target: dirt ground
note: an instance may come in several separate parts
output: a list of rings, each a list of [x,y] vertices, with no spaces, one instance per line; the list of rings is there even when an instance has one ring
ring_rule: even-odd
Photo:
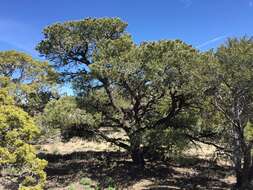
[[[229,163],[219,160],[213,162],[213,157],[215,149],[211,146],[201,145],[200,148],[193,148],[186,151],[184,157],[164,162],[155,161],[151,162],[147,161],[145,168],[141,170],[133,165],[128,155],[120,149],[112,146],[108,143],[100,142],[102,143],[95,142],[76,140],[67,143],[47,144],[40,148],[45,152],[40,155],[48,159],[49,164],[46,170],[48,175],[47,189],[56,190],[64,189],[68,190],[72,187],[78,190],[86,189],[80,182],[82,178],[90,179],[91,188],[97,186],[101,189],[105,189],[110,186],[115,186],[119,189],[137,190],[146,189],[154,190],[163,189],[169,189],[173,190],[180,189],[194,190],[203,189],[230,189],[235,180],[230,168]]]
[[[75,190],[98,189],[110,189],[110,187],[116,187],[116,189],[137,190],[147,189],[152,190],[163,190],[167,189],[174,190],[180,189],[189,190],[214,190],[231,189],[232,185],[236,180],[231,172],[230,164],[220,161],[213,161],[213,156],[214,150],[212,147],[201,145],[200,148],[193,148],[186,151],[183,157],[166,161],[147,161],[146,165],[144,169],[140,169],[133,165],[127,153],[122,150],[103,142],[94,142],[74,139],[66,144],[61,142],[50,144],[46,144],[39,147],[41,151],[39,156],[48,160],[48,165],[46,169],[47,175],[47,179],[46,190]]]

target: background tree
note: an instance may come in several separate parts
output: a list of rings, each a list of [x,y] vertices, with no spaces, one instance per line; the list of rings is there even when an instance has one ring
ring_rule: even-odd
[[[78,137],[88,139],[94,138],[94,133],[88,130],[86,131],[83,127],[83,125],[88,124],[90,126],[94,124],[96,120],[100,118],[100,114],[92,114],[94,115],[89,114],[84,110],[79,108],[78,102],[75,97],[69,96],[65,96],[67,97],[62,97],[58,100],[54,99],[49,102],[46,106],[42,114],[37,117],[38,124],[43,129],[43,133],[42,137],[44,141],[51,138],[54,136],[59,137],[59,131],[63,140],[68,140],[74,137]],[[95,127],[97,126],[92,126]]]
[[[0,88],[7,87],[11,93],[14,97],[17,104],[23,108],[32,115],[42,111],[45,105],[53,95],[51,89],[52,85],[56,82],[57,76],[56,74],[47,62],[39,61],[35,60],[30,56],[20,52],[12,51],[4,51],[0,53]]]
[[[215,112],[219,119],[216,124],[220,129],[220,142],[223,146],[222,149],[229,154],[234,166],[237,181],[236,188],[241,189],[252,189],[249,186],[253,176],[252,154],[251,156],[253,141],[252,131],[253,105],[253,42],[251,38],[245,38],[239,39],[229,39],[227,43],[218,48],[217,52],[215,54],[217,60],[214,64],[217,72],[209,73],[209,82],[206,81],[206,85],[210,86],[208,92],[211,96],[209,108],[213,108],[213,112]]]
[[[17,178],[19,184],[20,182],[19,189],[22,190],[42,190],[44,186],[46,179],[46,173],[42,170],[46,167],[47,162],[36,157],[36,152],[35,148],[31,144],[32,140],[39,134],[39,129],[35,125],[33,121],[28,114],[21,109],[15,106],[12,98],[8,95],[7,91],[1,89],[0,92],[0,168],[2,175],[5,170],[5,174],[12,175],[12,180]]]

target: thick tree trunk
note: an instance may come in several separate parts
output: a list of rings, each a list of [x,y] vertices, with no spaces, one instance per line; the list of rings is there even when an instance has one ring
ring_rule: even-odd
[[[242,156],[241,155],[242,160],[236,164],[238,164],[239,165],[235,165],[236,178],[236,182],[235,189],[242,190],[248,190],[252,189],[251,185],[252,177],[252,162],[251,151],[251,147],[244,147],[242,151],[243,151]]]
[[[245,171],[241,170],[242,171],[237,171],[236,174],[236,182],[235,189],[238,190],[250,190],[250,181],[249,176],[247,172],[245,174]]]
[[[251,143],[248,143],[244,135],[244,123],[241,116],[242,110],[241,106],[240,97],[236,96],[234,100],[234,105],[231,111],[234,115],[232,121],[233,119],[233,130],[234,138],[233,149],[234,147],[233,154],[235,167],[236,177],[236,182],[235,189],[242,190],[252,190],[251,183],[252,178],[251,174],[252,162],[251,151],[252,147]]]
[[[143,152],[142,148],[138,147],[140,148],[136,148],[131,151],[131,157],[135,165],[136,164],[138,167],[139,165],[142,169],[144,167],[145,163]]]
[[[141,135],[138,133],[131,135],[130,138],[130,143],[131,157],[134,163],[135,164],[140,167],[143,168],[145,164],[144,156],[143,152],[143,148],[141,146]]]
[[[241,169],[243,170],[237,171],[236,172],[236,182],[235,189],[240,190],[250,190],[252,189],[251,184],[251,175],[249,171],[250,170]]]

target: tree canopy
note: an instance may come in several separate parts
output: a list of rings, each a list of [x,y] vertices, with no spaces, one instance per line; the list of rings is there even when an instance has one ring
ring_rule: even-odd
[[[46,104],[50,96],[51,91],[50,89],[57,79],[57,75],[48,63],[44,61],[39,61],[34,59],[30,56],[24,53],[13,51],[2,51],[0,54],[0,87],[3,88],[3,87],[8,88],[9,92],[14,96],[16,102],[21,106],[26,109],[29,113],[34,114],[39,111],[42,111],[44,107],[43,104]]]
[[[77,21],[73,21],[62,23],[57,23],[47,27],[43,30],[44,35],[44,39],[38,44],[37,49],[40,53],[46,56],[46,58],[55,63],[55,67],[58,68],[61,73],[66,77],[72,78],[81,73],[87,73],[87,66],[93,62],[93,56],[96,51],[98,43],[105,40],[109,39],[114,40],[125,34],[126,23],[121,21],[119,18],[100,18],[96,19],[88,18],[83,20]]]
[[[223,141],[224,149],[229,155],[234,164],[237,177],[237,186],[243,189],[247,189],[249,183],[252,179],[253,175],[253,169],[251,152],[253,143],[252,133],[253,103],[253,42],[251,38],[244,37],[240,39],[229,39],[226,44],[220,46],[215,54],[217,59],[216,66],[216,72],[209,75],[209,82],[207,83],[212,90],[211,97],[211,103],[209,107],[213,106],[215,112],[218,112],[219,116],[219,121],[217,124],[223,129],[219,139]]]
[[[38,50],[44,55],[53,61],[56,67],[62,66],[61,70],[68,64],[76,63],[78,69],[80,65],[87,64],[89,72],[85,69],[74,75],[73,85],[76,91],[79,95],[82,103],[80,106],[89,114],[97,113],[101,114],[101,119],[96,121],[94,126],[103,127],[111,127],[123,130],[127,136],[127,140],[113,139],[102,133],[88,124],[84,126],[84,130],[89,129],[106,140],[111,142],[116,145],[126,149],[132,153],[132,157],[135,162],[144,162],[141,148],[142,136],[145,131],[158,128],[179,127],[185,128],[190,127],[178,122],[180,119],[190,117],[186,110],[196,111],[193,108],[196,103],[196,97],[201,96],[200,86],[195,82],[201,79],[200,72],[203,67],[203,62],[201,54],[195,49],[179,40],[173,41],[146,42],[138,46],[134,44],[130,36],[124,33],[125,24],[117,19],[87,19],[82,21],[76,21],[53,25],[45,30],[45,39],[38,46]],[[93,45],[90,52],[83,54],[79,54],[80,49],[77,47],[81,43],[89,44],[93,41]],[[102,31],[97,23],[105,23],[106,25]],[[50,37],[56,35],[65,37],[55,39]],[[82,35],[83,41],[79,41],[78,35]],[[60,73],[64,77],[66,73]],[[112,26],[106,28],[107,24]],[[87,58],[88,62],[83,61]]]

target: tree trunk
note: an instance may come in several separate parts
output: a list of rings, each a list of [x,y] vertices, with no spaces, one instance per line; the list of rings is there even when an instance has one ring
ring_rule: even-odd
[[[140,167],[143,168],[145,164],[144,156],[143,152],[143,148],[141,146],[141,135],[138,133],[136,133],[130,136],[130,143],[131,149],[130,147],[131,153],[131,157],[134,163],[135,164]]]
[[[236,176],[236,180],[235,189],[240,190],[241,190],[244,185],[243,179],[242,162],[243,159],[242,154],[242,146],[240,136],[240,129],[238,129],[238,127],[234,125],[233,128],[234,137],[233,150],[233,155],[234,167]]]
[[[251,147],[244,147],[243,150],[243,155],[242,157],[243,161],[242,165],[240,162],[240,167],[238,164],[235,168],[236,174],[236,183],[235,188],[239,190],[248,190],[252,189],[251,185],[252,175],[252,164],[251,151]]]
[[[251,179],[249,170],[245,170],[243,169],[239,171],[236,171],[236,180],[235,189],[238,190],[249,190],[253,189],[251,187]]]
[[[237,171],[236,174],[236,180],[235,189],[238,190],[250,190],[250,183],[249,176],[247,172],[245,174],[245,171],[241,170],[242,171]]]
[[[136,164],[138,167],[139,165],[142,169],[144,167],[145,163],[143,152],[142,148],[140,147],[138,148],[136,148],[131,151],[131,157],[135,165]]]

